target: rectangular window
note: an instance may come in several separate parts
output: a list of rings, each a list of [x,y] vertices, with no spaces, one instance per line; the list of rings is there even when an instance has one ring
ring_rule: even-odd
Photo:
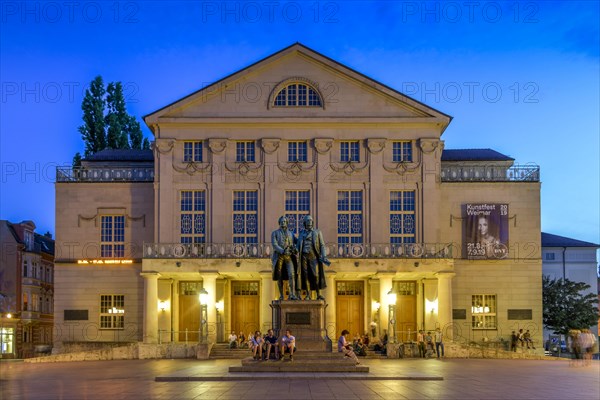
[[[348,244],[352,243],[361,244],[363,241],[363,225],[362,212],[363,208],[362,191],[338,191],[337,223],[338,231],[338,244]]]
[[[206,205],[205,191],[180,191],[180,239],[181,243],[205,243]]]
[[[236,143],[236,162],[255,162],[255,145],[254,141],[241,141]]]
[[[233,243],[258,243],[258,191],[233,191]]]
[[[394,141],[393,144],[393,162],[412,162],[412,143],[409,141]]]
[[[124,257],[124,241],[125,215],[110,215],[101,217],[101,258],[120,258]]]
[[[100,295],[100,329],[124,329],[124,316],[125,312],[124,303],[124,295]]]
[[[477,294],[472,296],[472,305],[471,309],[472,319],[472,329],[497,329],[496,304],[496,295]]]
[[[184,144],[184,162],[202,162],[202,142],[198,141],[185,141]]]
[[[288,162],[307,162],[307,142],[303,141],[297,142],[288,142]]]
[[[549,253],[545,253],[545,260],[550,261],[556,260],[555,259],[555,253],[553,253],[547,252]]]
[[[359,141],[342,141],[341,144],[341,162],[359,162]]]
[[[303,218],[310,213],[310,191],[306,190],[307,191],[285,191],[285,215],[288,219],[288,228],[297,236],[303,228]]]
[[[416,232],[415,231],[415,191],[390,191],[390,205],[389,209],[390,213],[390,243],[393,244],[415,243]]]

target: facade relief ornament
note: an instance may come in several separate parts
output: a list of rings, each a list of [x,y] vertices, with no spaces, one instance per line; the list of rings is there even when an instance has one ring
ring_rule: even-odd
[[[316,138],[318,139],[314,139],[314,144],[316,151],[320,154],[324,154],[328,153],[331,149],[333,144],[333,139],[323,138]]]
[[[215,154],[221,153],[226,149],[227,145],[227,139],[217,138],[212,138],[208,139],[208,145],[210,150]]]
[[[175,144],[175,140],[171,139],[156,139],[155,142],[154,147],[158,153],[163,154],[165,154],[171,152],[174,147]]]
[[[427,154],[434,152],[437,148],[441,146],[441,149],[443,149],[443,142],[438,139],[420,139],[419,141],[419,145],[422,151]]]
[[[375,154],[379,153],[384,150],[386,143],[386,139],[382,138],[369,138],[371,139],[367,139],[367,147],[369,151],[373,154]]]
[[[262,148],[265,153],[270,154],[274,153],[279,147],[280,141],[280,139],[270,139],[264,138],[262,139],[261,140],[261,144]]]

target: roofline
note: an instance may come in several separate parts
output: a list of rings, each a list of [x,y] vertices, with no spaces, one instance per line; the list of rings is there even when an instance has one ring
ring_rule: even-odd
[[[323,58],[373,82],[420,105],[432,110],[450,119],[439,135],[441,136],[453,119],[453,117],[407,95],[397,90],[343,64],[299,42],[296,42],[247,66],[243,67],[228,75],[183,97],[170,103],[167,105],[153,112],[147,114],[142,117],[147,126],[146,118],[151,116],[195,95],[206,89],[211,87],[231,78],[242,71],[253,67],[261,63],[286,51],[295,46],[301,47]]]

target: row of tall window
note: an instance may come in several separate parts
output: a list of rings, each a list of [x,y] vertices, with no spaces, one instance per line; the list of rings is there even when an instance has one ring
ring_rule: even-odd
[[[39,280],[46,283],[52,283],[53,279],[52,268],[48,266],[41,265],[34,261],[23,260],[23,277],[27,277]]]
[[[341,190],[337,192],[337,242],[341,244],[358,244],[363,243],[363,191]],[[206,231],[206,191],[180,191],[180,237],[181,243],[204,243]],[[233,243],[258,243],[258,191],[233,191],[232,228]],[[389,200],[390,224],[390,243],[415,243],[415,191],[391,191]],[[285,192],[284,206],[285,214],[289,221],[289,229],[297,235],[303,228],[302,223],[304,216],[311,213],[311,198],[309,190],[293,190]]]
[[[53,300],[52,296],[48,295],[44,295],[35,293],[24,292],[22,296],[22,311],[31,311],[43,313],[53,313]]]
[[[413,156],[412,141],[394,141],[392,144],[392,162],[413,162]],[[361,162],[360,145],[360,141],[340,141],[340,162]],[[308,141],[290,141],[287,148],[288,162],[308,162]],[[236,141],[236,162],[256,162],[256,141]],[[203,141],[186,141],[184,143],[183,162],[203,162]]]

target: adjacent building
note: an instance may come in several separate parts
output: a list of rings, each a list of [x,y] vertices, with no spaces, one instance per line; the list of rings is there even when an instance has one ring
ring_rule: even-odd
[[[21,358],[32,357],[37,353],[50,351],[53,340],[54,256],[54,241],[49,234],[41,235],[35,232],[36,225],[31,221],[15,223],[0,219],[0,243],[1,247],[0,262],[0,350],[1,358]]]
[[[317,333],[335,339],[343,328],[355,333],[367,332],[374,323],[378,335],[385,331],[398,340],[414,340],[416,330],[442,328],[448,338],[463,342],[508,339],[512,330],[526,328],[541,341],[542,301],[542,265],[540,243],[540,187],[538,166],[518,166],[514,159],[490,149],[445,149],[442,135],[453,118],[302,45],[297,43],[144,117],[154,136],[153,151],[106,150],[86,159],[80,169],[58,169],[56,188],[56,300],[57,346],[67,342],[191,342],[200,340],[225,341],[228,331],[264,331],[273,325],[271,302],[279,296],[272,275],[270,238],[280,216],[287,216],[296,235],[302,228],[302,219],[310,213],[324,236],[331,265],[326,268],[326,332]]]
[[[598,277],[599,273],[598,266],[597,251],[600,247],[600,245],[579,240],[543,232],[542,233],[542,265],[543,275],[548,276],[552,279],[566,279],[576,282],[583,282],[590,285],[588,292],[583,294],[593,293],[598,295]],[[554,333],[544,328],[544,339],[548,339]],[[590,328],[598,335],[598,326]]]

